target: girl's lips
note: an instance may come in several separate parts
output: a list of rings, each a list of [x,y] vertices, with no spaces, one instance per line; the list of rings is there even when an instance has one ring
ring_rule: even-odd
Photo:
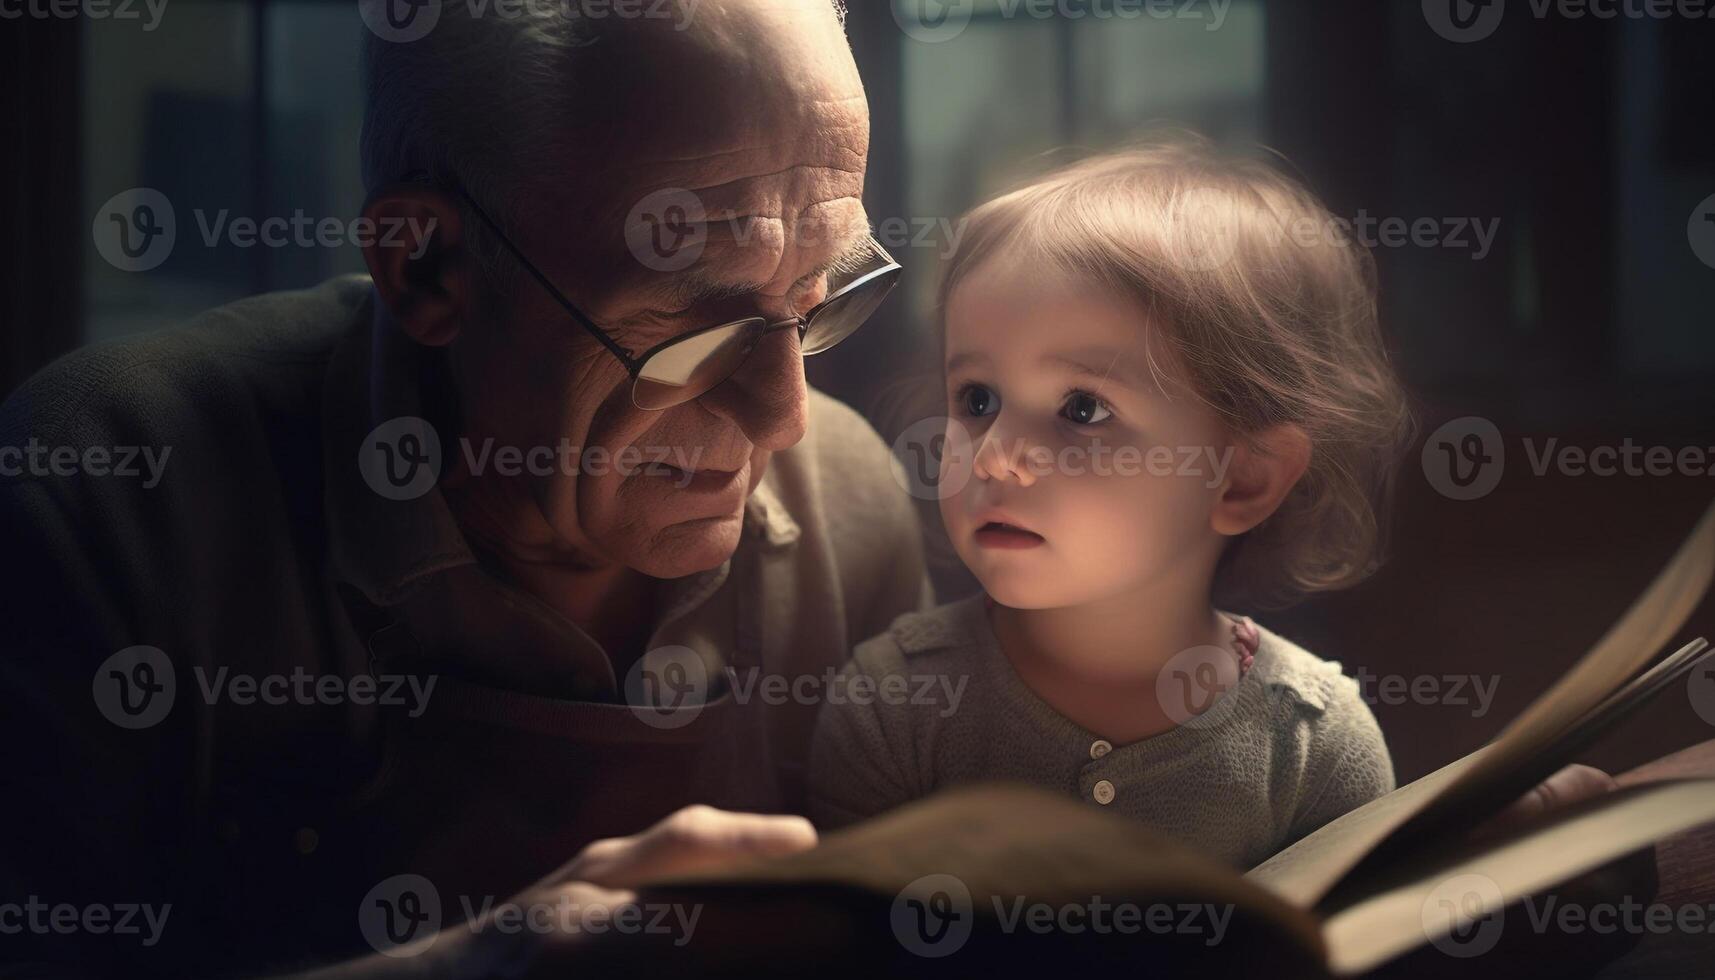
[[[992,521],[984,524],[977,529],[974,535],[976,543],[985,547],[1003,549],[1021,549],[1032,548],[1045,543],[1045,539],[1039,534],[1008,524]]]

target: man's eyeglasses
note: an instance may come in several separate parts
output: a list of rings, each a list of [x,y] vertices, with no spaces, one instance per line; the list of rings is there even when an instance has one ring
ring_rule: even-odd
[[[877,309],[896,284],[902,269],[872,236],[866,236],[861,257],[852,271],[832,273],[827,298],[801,315],[774,322],[756,315],[693,330],[670,339],[634,356],[567,299],[535,265],[531,263],[459,183],[434,181],[425,171],[406,176],[405,181],[442,183],[458,194],[504,246],[569,315],[624,365],[632,380],[632,400],[639,409],[660,410],[694,400],[724,382],[738,370],[767,334],[791,327],[798,329],[801,354],[807,356],[829,350],[857,330]]]

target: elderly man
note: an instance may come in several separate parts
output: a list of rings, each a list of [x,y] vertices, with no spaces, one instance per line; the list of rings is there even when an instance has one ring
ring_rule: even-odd
[[[423,37],[368,38],[363,165],[375,227],[420,229],[409,244],[380,235],[364,252],[370,275],[234,303],[175,331],[71,354],[17,391],[0,417],[0,445],[152,448],[164,463],[157,483],[46,474],[0,484],[0,521],[16,589],[4,655],[7,845],[0,867],[4,901],[139,911],[143,933],[78,926],[7,935],[4,957],[173,976],[298,967],[369,953],[340,972],[368,973],[457,954],[451,939],[412,959],[436,923],[454,923],[562,868],[553,887],[599,900],[649,874],[812,845],[815,832],[796,813],[819,682],[862,639],[930,600],[916,523],[884,445],[857,413],[806,386],[802,360],[855,331],[885,295],[898,269],[869,237],[862,203],[869,120],[862,86],[830,0],[685,0],[595,20],[559,4],[438,5],[439,21]]]

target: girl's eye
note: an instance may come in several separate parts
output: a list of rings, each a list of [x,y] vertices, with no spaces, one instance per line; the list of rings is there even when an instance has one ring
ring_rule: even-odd
[[[1071,422],[1081,425],[1092,425],[1111,417],[1112,413],[1098,398],[1086,392],[1074,391],[1068,397],[1062,413]]]
[[[980,417],[988,415],[998,410],[998,399],[993,392],[981,385],[972,383],[964,386],[960,389],[957,398],[961,408],[971,417]]]

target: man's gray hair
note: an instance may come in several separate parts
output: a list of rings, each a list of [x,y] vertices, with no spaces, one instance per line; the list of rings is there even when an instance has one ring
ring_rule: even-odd
[[[590,18],[580,16],[580,0],[437,0],[439,19],[415,41],[392,41],[366,30],[362,57],[365,105],[361,139],[362,177],[370,193],[419,170],[441,179],[456,178],[501,226],[509,229],[533,183],[532,166],[566,159],[565,149],[579,137],[567,123],[578,117],[576,99],[601,83],[579,77],[579,50],[599,42]],[[500,261],[499,244],[461,200],[466,238],[496,289],[520,272],[514,262]],[[671,0],[686,15],[707,0]],[[842,25],[846,12],[843,0],[831,0]],[[393,0],[360,0],[366,4]]]

